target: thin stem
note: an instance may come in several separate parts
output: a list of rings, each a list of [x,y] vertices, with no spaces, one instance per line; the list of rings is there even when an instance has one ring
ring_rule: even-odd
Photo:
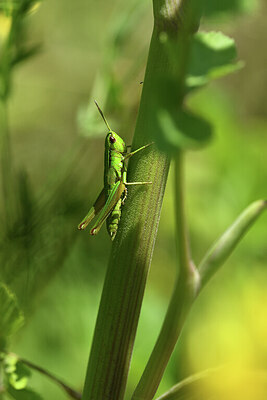
[[[22,363],[30,368],[35,370],[47,377],[59,385],[71,398],[80,400],[82,396],[81,397],[81,393],[78,392],[67,385],[61,380],[53,375],[49,372],[43,368],[38,366],[35,364],[29,361],[22,358],[18,358],[18,360],[22,362]]]
[[[201,261],[198,267],[201,283],[199,286],[199,291],[203,289],[208,282],[217,271],[225,262],[243,237],[267,207],[267,200],[257,200],[248,206],[228,228],[215,242],[207,252]]]
[[[190,260],[189,249],[186,228],[184,204],[183,171],[183,166],[182,153],[178,153],[175,162],[175,213],[178,255],[179,265],[179,273],[167,312],[159,336],[143,374],[137,386],[132,398],[134,400],[149,400],[153,399],[171,355],[179,337],[186,317],[189,310],[194,299],[196,282],[198,276],[195,268]]]
[[[183,154],[180,150],[177,154],[175,161],[175,175],[174,179],[175,197],[175,213],[177,245],[178,256],[180,268],[180,273],[186,275],[190,272],[190,254],[185,217],[184,191],[183,160]]]
[[[186,398],[190,398],[190,400],[194,400],[207,397],[202,392],[200,395],[200,389],[202,388],[204,380],[210,381],[215,378],[217,373],[223,368],[218,366],[217,368],[209,369],[196,374],[190,376],[181,381],[155,400],[181,400]]]

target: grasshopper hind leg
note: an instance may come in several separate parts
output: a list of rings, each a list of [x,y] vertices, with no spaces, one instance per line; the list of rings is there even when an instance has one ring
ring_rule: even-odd
[[[124,190],[122,201],[122,204],[123,206],[127,197],[128,191],[126,186],[125,188],[125,192]]]
[[[112,241],[113,241],[115,237],[117,232],[120,219],[121,215],[121,213],[122,199],[119,199],[111,213],[107,219],[106,223],[107,225],[107,229]]]
[[[127,189],[128,188],[124,187],[124,192],[123,192],[121,197],[115,206],[111,213],[107,219],[107,229],[112,241],[113,241],[116,235],[121,216],[121,208],[124,204],[125,201],[127,197]]]

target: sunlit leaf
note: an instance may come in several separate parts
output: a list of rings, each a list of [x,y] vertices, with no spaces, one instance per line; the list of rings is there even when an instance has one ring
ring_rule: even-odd
[[[16,55],[12,63],[14,65],[16,65],[21,62],[28,59],[29,58],[36,55],[37,54],[41,52],[42,46],[39,44],[38,44],[31,47],[23,49],[24,50],[20,49],[20,50]]]
[[[32,14],[38,11],[39,8],[41,4],[41,1],[33,1],[31,7],[28,12],[31,14]]]
[[[0,11],[4,11],[7,15],[10,15],[15,12],[24,13],[32,13],[36,12],[40,5],[42,0],[0,0]]]
[[[11,21],[11,17],[8,16],[4,13],[0,11],[0,45],[2,40],[3,41],[8,35],[10,30],[12,19]]]
[[[258,0],[201,0],[205,16],[210,17],[217,16],[221,14],[237,14],[246,12],[250,12],[256,8],[258,4]]]
[[[9,383],[14,389],[19,390],[25,389],[28,383],[28,379],[31,375],[31,371],[20,361],[19,360],[16,355],[11,353],[12,354],[7,354],[4,359],[4,370],[8,378]]]
[[[104,138],[105,136],[106,130],[105,132],[105,127],[102,120],[99,115],[93,102],[92,102],[86,106],[81,106],[78,111],[77,118],[78,125],[80,133],[84,136],[90,138],[95,138],[100,137]]]
[[[186,84],[188,88],[203,86],[211,80],[216,79],[234,72],[238,70],[243,66],[242,62],[236,60],[237,56],[235,43],[233,39],[219,32],[210,31],[212,32],[200,32],[194,35],[193,38],[188,72],[186,80]]]

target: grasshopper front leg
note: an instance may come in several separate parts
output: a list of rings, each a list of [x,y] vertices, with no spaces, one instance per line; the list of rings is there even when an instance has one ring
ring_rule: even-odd
[[[153,143],[154,142],[150,143],[141,147],[136,150],[132,152],[127,154],[124,158],[124,160],[127,160],[128,159],[138,152],[152,145]]]

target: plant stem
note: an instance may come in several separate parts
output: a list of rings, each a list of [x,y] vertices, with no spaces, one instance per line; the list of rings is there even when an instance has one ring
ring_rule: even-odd
[[[208,282],[217,271],[225,262],[243,237],[267,207],[267,200],[257,200],[248,206],[228,228],[215,242],[207,252],[201,261],[198,267],[200,276],[201,283],[199,286],[199,291],[203,289]]]
[[[67,385],[61,380],[59,379],[43,368],[38,366],[35,364],[29,361],[19,357],[17,359],[30,368],[35,370],[47,377],[59,385],[70,397],[74,399],[79,400],[81,399],[81,394]]]
[[[178,256],[180,268],[180,274],[187,275],[190,271],[190,253],[188,240],[187,233],[186,221],[185,216],[184,191],[184,183],[183,160],[183,154],[181,150],[177,155],[175,159],[175,175],[174,179],[175,197],[175,214],[177,245]]]
[[[216,375],[223,367],[217,367],[219,368],[208,369],[196,374],[190,376],[184,379],[174,386],[160,397],[155,400],[182,400],[186,398],[190,398],[190,400],[196,400],[201,399],[206,397],[204,393],[199,391],[204,387],[206,386],[202,383],[206,381],[211,381],[215,378],[216,380]]]
[[[147,275],[151,260],[159,219],[169,166],[169,161],[167,157],[156,150],[155,146],[151,146],[133,157],[129,163],[128,176],[128,181],[152,181],[154,184],[143,187],[137,187],[131,186],[128,191],[128,197],[123,210],[119,229],[113,246],[102,295],[89,362],[83,396],[84,400],[103,399],[116,400],[123,399],[128,372]],[[147,143],[146,134],[148,130],[148,115],[151,115],[150,105],[151,87],[155,71],[167,74],[169,69],[167,59],[161,55],[161,50],[157,33],[154,31],[151,42],[146,73],[133,144],[133,150]]]

